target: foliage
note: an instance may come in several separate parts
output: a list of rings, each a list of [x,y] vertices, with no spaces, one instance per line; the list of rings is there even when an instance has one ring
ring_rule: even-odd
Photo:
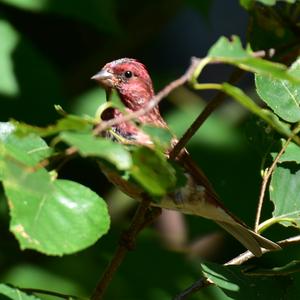
[[[0,284],[0,294],[7,299],[42,299],[43,293],[67,299],[75,299],[72,294],[88,296],[113,252],[120,226],[125,227],[126,208],[119,223],[110,220],[109,210],[113,210],[113,202],[122,203],[122,196],[108,197],[107,192],[108,181],[94,167],[96,162],[121,176],[122,180],[133,182],[156,201],[184,184],[182,170],[175,164],[169,161],[163,153],[171,145],[172,133],[163,129],[147,126],[141,127],[153,140],[154,148],[117,143],[95,134],[93,128],[100,123],[97,110],[105,101],[105,92],[91,89],[89,83],[80,84],[94,72],[93,68],[110,57],[125,52],[141,40],[131,33],[134,27],[145,41],[156,35],[163,25],[181,9],[180,1],[163,1],[158,11],[154,3],[147,3],[138,19],[123,1],[82,1],[0,0],[0,54],[1,76],[0,85],[1,117],[3,121],[0,125],[0,178],[3,189],[0,199],[0,227],[2,243],[0,254],[1,280],[12,284]],[[192,154],[211,178],[216,189],[224,199],[240,198],[240,202],[224,202],[243,219],[252,223],[260,186],[272,164],[276,163],[265,197],[271,199],[271,204],[265,201],[258,231],[264,231],[274,241],[299,235],[300,223],[300,147],[299,127],[300,117],[300,88],[299,27],[300,1],[239,0],[250,17],[246,47],[238,36],[218,38],[200,62],[188,83],[193,92],[213,89],[224,93],[238,105],[232,106],[239,122],[232,124],[230,111],[232,103],[217,115],[212,115],[191,140],[189,146]],[[152,230],[145,230],[141,235],[140,244],[117,274],[107,293],[107,299],[139,299],[142,291],[146,299],[169,299],[203,275],[216,284],[200,291],[198,299],[283,299],[294,299],[300,285],[298,245],[294,245],[251,262],[251,266],[223,266],[224,262],[241,251],[235,246],[220,250],[213,261],[187,263],[184,254],[159,246]],[[83,31],[90,37],[89,48],[97,47],[101,49],[99,57],[93,52],[83,53],[87,58],[81,59],[74,49],[86,40],[78,34],[76,47],[67,41],[59,42],[48,52],[40,50],[49,46],[44,35],[29,38],[28,32],[33,28],[21,28],[14,15],[26,20],[32,17],[34,28],[37,17],[45,21],[53,18],[59,28],[72,27],[76,33]],[[175,108],[167,107],[166,118],[172,130],[180,137],[202,109],[198,94],[192,94],[198,100],[182,106],[183,93],[192,92],[178,89],[169,98],[180,96]],[[246,90],[234,82],[205,82],[204,68],[216,65],[228,65],[251,74],[250,88]],[[192,232],[206,234],[213,229],[202,220],[187,219]],[[214,6],[188,0],[185,5],[195,9],[207,18]],[[141,19],[152,24],[154,12],[158,20],[151,30],[140,25]],[[64,84],[73,86],[68,92],[74,95],[73,104],[67,98]],[[55,287],[62,293],[58,295],[51,291],[55,275],[58,282]],[[57,113],[51,112],[54,102],[63,106],[66,111],[56,104]],[[268,56],[269,48],[275,48],[275,55]],[[275,162],[282,147],[287,148]],[[121,10],[126,16],[127,24],[120,15]],[[14,235],[18,245],[12,240],[9,231]],[[25,281],[29,278],[40,278],[41,285],[38,280]],[[36,45],[31,41],[36,38],[41,43]],[[41,261],[42,269],[34,269]],[[98,36],[105,42],[96,43]],[[245,131],[250,144],[245,143]],[[141,267],[145,278],[140,278]],[[187,252],[191,248],[181,245]],[[158,280],[163,275],[165,282]],[[22,287],[33,287],[30,291]],[[63,28],[64,39],[67,35]]]

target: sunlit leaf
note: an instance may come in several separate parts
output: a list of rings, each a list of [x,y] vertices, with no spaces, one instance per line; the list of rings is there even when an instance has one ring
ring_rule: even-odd
[[[30,134],[24,137],[20,137],[15,134],[15,126],[10,123],[0,123],[0,140],[3,146],[2,150],[5,151],[1,154],[9,158],[14,159],[29,166],[34,166],[40,161],[46,158],[51,155],[52,151],[48,146],[44,140],[34,134]]]
[[[2,295],[1,298],[3,300],[9,300],[7,299],[16,300],[37,300],[41,299],[37,297],[32,295],[29,295],[17,288],[4,284],[0,284],[0,295]]]
[[[275,113],[283,119],[290,122],[296,122],[300,120],[300,83],[294,83],[287,80],[279,80],[273,77],[271,72],[268,76],[258,75],[255,76],[256,89],[258,94],[264,102],[268,104],[274,111]],[[290,68],[287,73],[299,78],[300,78],[300,58]]]
[[[231,41],[225,37],[221,37],[210,49],[208,53],[208,57],[210,57],[212,61],[216,61],[223,62],[235,65],[242,69],[256,73],[269,76],[271,75],[275,78],[286,80],[290,80],[291,82],[300,83],[300,76],[287,72],[287,67],[284,65],[265,60],[261,58],[254,57],[252,51],[244,49],[240,40],[237,36],[233,36]]]
[[[32,173],[24,171],[16,170],[20,172],[12,172],[11,174],[14,178],[6,176],[3,182],[5,192],[9,202],[10,213],[11,217],[10,228],[18,240],[22,249],[33,249],[49,255],[60,255],[72,253],[79,251],[95,243],[102,235],[106,233],[109,227],[109,218],[107,208],[105,202],[96,194],[86,187],[74,182],[65,180],[56,180],[53,182],[41,171]]]
[[[274,205],[274,209],[273,213],[272,222],[278,222],[285,226],[294,226],[300,228],[300,203],[299,199],[300,191],[300,165],[293,163],[283,163],[278,165],[273,174],[272,177],[269,190],[270,192],[270,198]]]
[[[300,164],[300,147],[294,143],[290,142],[292,143],[289,143],[284,153],[280,157],[278,161],[279,163],[286,162],[295,162],[298,164]],[[276,153],[272,153],[273,159],[278,154]],[[282,144],[282,146],[285,142],[283,139]]]
[[[278,2],[286,2],[292,4],[296,2],[298,0],[256,0],[254,1],[259,2],[263,4],[268,6],[272,6],[276,4]]]
[[[15,125],[16,129],[16,133],[20,135],[25,135],[29,133],[34,133],[42,137],[46,137],[47,136],[56,134],[62,131],[91,131],[92,129],[92,125],[93,119],[86,117],[82,117],[69,114],[57,121],[55,124],[44,127],[33,126],[25,123],[12,120],[11,123]]]
[[[115,165],[118,169],[123,170],[130,168],[131,164],[131,158],[129,153],[122,145],[100,137],[96,137],[91,134],[93,133],[77,133],[65,132],[60,135],[60,137],[63,141],[76,148],[82,156],[90,156],[99,157],[104,159]]]

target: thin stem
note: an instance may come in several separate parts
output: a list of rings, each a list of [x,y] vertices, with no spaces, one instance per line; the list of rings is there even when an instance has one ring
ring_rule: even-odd
[[[91,297],[91,300],[100,300],[103,296],[113,277],[116,272],[124,259],[127,253],[132,247],[136,238],[136,237],[145,221],[145,215],[150,205],[151,201],[148,197],[144,196],[137,210],[129,228],[125,235],[121,238],[118,246],[111,260],[103,274],[94,291]]]
[[[172,299],[175,300],[182,300],[187,299],[187,297],[191,294],[196,292],[203,288],[212,284],[213,284],[213,282],[207,278],[203,277],[198,280],[191,286],[186,289],[178,295]]]
[[[257,232],[261,233],[274,224],[281,222],[287,222],[291,223],[295,220],[291,218],[284,218],[276,217],[274,218],[275,217],[268,219],[260,224],[259,224]]]
[[[197,84],[193,84],[193,88],[197,90],[206,90],[210,89],[217,90],[222,90],[222,86],[221,84],[213,83],[195,83]]]
[[[253,253],[252,253],[248,250],[224,264],[224,266],[231,265],[240,265],[251,259],[255,257]],[[283,240],[278,241],[277,244],[282,248],[295,244],[299,244],[300,242],[300,235],[296,235],[298,236],[291,237]],[[262,248],[262,252],[263,254],[269,252],[273,251],[274,250],[266,249]]]
[[[214,284],[214,282],[209,279],[202,277],[188,288],[175,297],[174,300],[182,300],[187,299],[187,297],[196,292],[212,284]],[[224,266],[235,265],[240,265],[249,260],[255,257],[253,253],[252,253],[248,250],[240,255],[225,263]],[[280,248],[284,248],[294,244],[299,244],[300,242],[300,235],[299,235],[282,240],[281,240],[276,243],[282,247]],[[273,250],[265,249],[263,247],[262,252],[263,253],[271,252]]]
[[[187,130],[177,143],[170,152],[169,155],[170,159],[175,159],[183,148],[185,147],[188,142],[201,126],[211,114],[214,111],[222,104],[226,97],[226,94],[221,91],[219,91],[214,98],[210,101],[199,115]],[[245,72],[239,69],[235,69],[229,79],[229,83],[233,84],[237,82]],[[214,87],[219,89],[218,86]],[[204,86],[201,83],[200,85]]]
[[[286,150],[289,144],[293,138],[298,132],[300,128],[299,124],[293,131],[292,134],[287,140],[284,144],[282,148],[275,158],[272,164],[265,174],[264,174],[258,203],[255,221],[255,226],[253,231],[258,232],[261,214],[266,189],[269,179],[271,176],[280,158]]]

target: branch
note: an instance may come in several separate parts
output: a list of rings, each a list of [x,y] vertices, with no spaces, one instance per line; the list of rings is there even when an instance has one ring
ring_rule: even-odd
[[[182,292],[178,295],[173,298],[173,300],[182,300],[187,299],[188,296],[200,290],[201,289],[210,285],[214,283],[209,279],[204,277],[203,277],[198,280],[191,286]]]
[[[207,278],[203,277],[202,277],[189,287],[174,298],[173,300],[182,300],[187,299],[187,297],[196,292],[212,284],[214,284],[214,282]],[[245,262],[255,257],[250,251],[246,251],[240,255],[224,264],[224,266],[235,265],[240,265]],[[277,242],[277,244],[281,246],[281,248],[284,248],[291,245],[300,243],[300,235],[292,237]],[[269,252],[273,251],[272,250],[266,249],[261,249],[263,254]]]
[[[240,265],[249,260],[255,257],[250,251],[247,251],[236,257],[224,264],[224,266],[231,265]],[[281,248],[284,248],[293,244],[299,244],[300,242],[300,235],[278,241],[277,244],[281,246]],[[263,254],[266,253],[273,251],[274,250],[264,249],[263,247],[262,252]]]
[[[97,135],[101,132],[113,126],[126,122],[144,115],[149,112],[158,105],[160,101],[164,98],[172,91],[178,87],[182,85],[191,78],[195,70],[200,63],[201,59],[193,57],[191,60],[191,64],[187,70],[183,75],[166,86],[158,93],[141,109],[127,114],[123,116],[99,123],[99,125],[94,129],[93,134]]]
[[[220,106],[226,98],[226,94],[221,91],[219,91],[213,99],[208,103],[204,109],[187,130],[177,143],[170,152],[169,155],[170,159],[175,159],[183,148],[184,148],[193,135],[195,134],[200,127],[206,120],[214,110]],[[233,84],[236,83],[245,72],[243,70],[239,69],[235,69],[235,70],[231,75],[229,79],[229,83]]]
[[[256,215],[254,231],[257,232],[259,228],[259,225],[262,208],[264,200],[264,197],[267,185],[270,178],[280,158],[286,150],[289,144],[296,134],[299,132],[300,126],[298,125],[293,131],[291,136],[287,139],[282,148],[275,158],[272,164],[265,174],[264,174],[262,183],[261,188],[258,204]]]
[[[133,249],[134,243],[139,232],[147,222],[145,222],[145,216],[148,209],[150,205],[151,201],[148,197],[144,196],[134,216],[130,226],[128,230],[122,235],[120,239],[119,244],[113,256],[96,287],[91,297],[91,300],[101,300],[114,275],[118,269],[126,255],[128,251]]]

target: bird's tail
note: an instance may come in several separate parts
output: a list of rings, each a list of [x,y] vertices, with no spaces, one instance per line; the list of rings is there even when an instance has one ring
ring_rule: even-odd
[[[271,250],[278,250],[282,248],[279,245],[256,233],[250,229],[237,222],[235,223],[231,223],[219,221],[214,221],[218,224],[233,236],[239,241],[250,251],[256,256],[258,257],[262,255],[262,251],[261,248],[263,248]]]

